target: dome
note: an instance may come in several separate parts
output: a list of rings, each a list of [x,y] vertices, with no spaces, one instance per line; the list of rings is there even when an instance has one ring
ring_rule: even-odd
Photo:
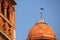
[[[49,25],[44,22],[39,22],[41,23],[38,23],[34,26],[32,28],[29,32],[27,40],[33,39],[34,40],[38,39],[38,40],[42,39],[40,40],[45,39],[47,40],[48,39],[53,40],[51,39],[56,40],[55,32],[53,30]]]
[[[53,30],[49,25],[44,22],[42,15],[42,13],[44,9],[42,8],[40,8],[41,13],[39,14],[41,14],[41,18],[39,23],[38,23],[34,26],[33,26],[29,32],[27,40],[56,40],[56,36],[54,31]]]

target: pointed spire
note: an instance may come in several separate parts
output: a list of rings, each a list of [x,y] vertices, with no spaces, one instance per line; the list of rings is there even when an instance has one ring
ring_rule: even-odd
[[[41,8],[40,7],[40,11],[41,17],[40,22],[44,22],[43,17],[42,18],[43,10],[45,9]]]

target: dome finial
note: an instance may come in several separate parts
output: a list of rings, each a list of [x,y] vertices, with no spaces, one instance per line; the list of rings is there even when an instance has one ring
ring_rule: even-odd
[[[42,19],[42,14],[44,9],[42,8],[40,8],[40,12],[41,16],[40,22],[44,22],[43,17]]]
[[[40,8],[41,20],[42,18],[42,14],[44,9],[42,8]]]

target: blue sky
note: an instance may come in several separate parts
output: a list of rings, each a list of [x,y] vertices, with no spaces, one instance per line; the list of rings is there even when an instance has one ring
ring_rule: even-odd
[[[60,28],[60,0],[16,0],[17,3],[16,8],[16,40],[26,40],[26,39],[28,35],[29,30],[37,23],[38,23],[39,20],[40,22],[40,9],[41,7],[45,9],[43,13],[43,18],[46,23],[52,27],[56,34],[58,40],[60,40],[60,30],[59,32]]]

